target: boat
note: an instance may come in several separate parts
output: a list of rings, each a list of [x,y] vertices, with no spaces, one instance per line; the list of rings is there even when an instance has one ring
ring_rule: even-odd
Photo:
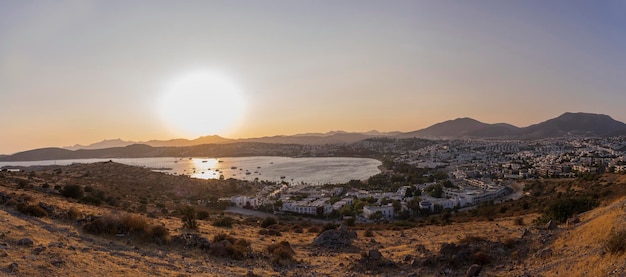
[[[280,176],[280,179],[285,179],[287,177],[285,176]]]
[[[233,170],[238,168],[234,166],[232,166],[231,169],[233,169]]]

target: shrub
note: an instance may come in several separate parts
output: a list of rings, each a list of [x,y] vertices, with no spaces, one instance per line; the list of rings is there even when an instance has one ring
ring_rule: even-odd
[[[209,213],[206,211],[202,210],[197,212],[197,219],[201,220],[205,220],[209,218]]]
[[[516,219],[515,217],[514,224],[515,225],[520,226],[524,226],[524,219],[521,217],[517,217]]]
[[[373,237],[374,235],[371,229],[367,229],[366,231],[365,229],[364,236],[367,237]]]
[[[82,213],[79,209],[75,207],[71,207],[67,212],[67,218],[71,220],[75,220],[82,217]]]
[[[198,224],[196,218],[196,212],[194,208],[190,206],[188,206],[179,211],[181,215],[181,219],[183,223],[183,227],[189,229],[196,229],[198,228]]]
[[[312,227],[308,228],[307,232],[312,233],[320,233],[320,228],[316,226],[310,226]]]
[[[126,214],[121,217],[120,222],[121,226],[123,226],[124,230],[128,232],[136,233],[141,234],[145,232],[147,230],[148,224],[145,218],[141,216],[137,215],[130,214]]]
[[[271,217],[267,217],[261,222],[260,226],[263,228],[266,228],[272,225],[274,225],[278,223],[278,222],[275,218]]]
[[[85,204],[97,206],[100,206],[101,202],[102,203],[101,199],[91,196],[84,196],[86,197],[82,197],[79,202]]]
[[[13,207],[18,205],[18,203],[15,199],[11,199],[9,200],[4,204],[8,207]]]
[[[97,235],[105,234],[114,235],[119,233],[123,229],[119,221],[109,217],[102,217],[84,225],[83,229],[85,232]]]
[[[213,238],[213,242],[216,243],[220,242],[224,240],[226,240],[230,242],[231,244],[235,242],[236,240],[235,238],[229,235],[224,233],[222,233],[215,235]]]
[[[479,236],[470,235],[466,235],[466,236],[460,239],[459,240],[460,243],[464,243],[469,244],[476,243],[484,241],[487,241],[487,239],[483,237]]]
[[[592,209],[598,205],[598,201],[587,197],[577,197],[579,198],[574,198],[558,199],[551,203],[548,208],[544,211],[543,216],[546,222],[550,220],[555,220],[561,223],[565,222],[567,219],[576,214],[584,212]]]
[[[269,254],[273,256],[272,262],[275,264],[279,264],[286,261],[289,262],[294,260],[293,255],[294,257],[295,253],[288,241],[281,241],[280,243],[276,244],[272,244],[267,246],[267,250]]]
[[[18,211],[27,215],[38,217],[44,217],[48,216],[48,215],[47,211],[38,205],[18,205]]]
[[[507,248],[511,249],[515,247],[518,243],[518,240],[513,238],[508,238],[504,240],[503,245]]]
[[[212,225],[218,227],[232,228],[233,220],[231,217],[225,216],[214,221]]]
[[[260,235],[271,236],[282,236],[282,233],[280,231],[273,229],[260,229],[259,232]]]
[[[623,253],[626,251],[626,230],[622,230],[620,231],[611,231],[608,238],[607,239],[604,243],[604,249],[608,252],[615,255]]]
[[[323,227],[323,228],[321,232],[323,232],[329,230],[333,230],[337,229],[338,226],[336,224],[332,223],[326,223]]]
[[[82,187],[78,185],[65,185],[59,192],[64,196],[70,198],[79,199],[83,197],[84,196],[84,192]]]
[[[242,259],[248,256],[248,255],[252,250],[250,246],[250,242],[244,239],[237,239],[227,234],[221,233],[214,236],[213,240],[214,244],[210,252],[212,255],[221,256],[225,254],[234,259]],[[230,242],[225,244],[221,244],[223,240]]]
[[[491,262],[491,258],[487,253],[480,251],[478,251],[472,255],[472,259],[473,263],[481,265],[485,265],[490,263]]]
[[[155,243],[161,244],[165,243],[169,241],[169,231],[165,226],[159,225],[155,225],[151,227],[150,228],[148,234]]]

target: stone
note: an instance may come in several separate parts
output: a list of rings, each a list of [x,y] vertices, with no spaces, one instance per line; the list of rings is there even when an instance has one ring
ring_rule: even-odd
[[[552,249],[548,247],[540,250],[536,253],[536,257],[538,258],[545,259],[551,257],[553,253]]]
[[[581,222],[579,218],[578,217],[574,217],[567,220],[567,226],[570,227]]]
[[[482,269],[482,266],[478,264],[474,264],[470,266],[466,272],[465,276],[468,277],[474,277],[479,275]]]
[[[61,259],[55,259],[57,260],[53,260],[52,259],[51,264],[57,267],[60,267],[64,265],[65,263],[65,261]]]
[[[34,245],[34,241],[32,239],[28,238],[23,238],[17,241],[17,243],[18,245],[31,247],[32,246]]]
[[[550,220],[544,227],[545,230],[555,230],[557,227],[557,225],[555,221],[554,220]]]
[[[312,243],[313,246],[323,247],[330,248],[340,248],[352,245],[352,240],[357,237],[356,232],[348,230],[345,225],[341,225],[340,227],[335,230],[327,230],[322,233],[315,238]]]
[[[18,263],[14,262],[10,264],[7,268],[9,272],[17,272],[19,267]]]
[[[374,261],[381,261],[383,258],[382,254],[377,250],[376,249],[372,249],[368,251],[368,259]]]
[[[46,247],[44,246],[39,246],[33,249],[33,254],[38,255],[42,252],[46,250]]]

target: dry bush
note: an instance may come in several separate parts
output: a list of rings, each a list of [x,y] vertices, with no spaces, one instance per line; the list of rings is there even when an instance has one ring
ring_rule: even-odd
[[[14,207],[18,205],[18,202],[16,200],[12,199],[9,200],[4,204],[8,207]]]
[[[480,251],[478,251],[472,255],[472,259],[473,263],[481,265],[485,265],[490,263],[491,262],[491,258],[487,253]]]
[[[466,235],[466,236],[460,239],[459,242],[462,243],[469,244],[476,243],[486,241],[488,240],[484,237],[471,235]]]
[[[110,217],[103,217],[95,220],[84,225],[83,229],[85,232],[97,235],[105,234],[114,235],[119,233],[122,229],[121,223],[117,220]]]
[[[311,226],[313,227],[308,228],[307,232],[310,233],[320,233],[320,228],[316,226]]]
[[[287,241],[281,241],[281,243],[268,245],[267,248],[268,253],[272,255],[272,262],[275,264],[282,264],[282,263],[294,261],[294,258],[295,252]]]
[[[511,249],[516,247],[518,243],[518,240],[514,238],[508,238],[504,240],[503,245],[507,248]]]
[[[75,207],[71,207],[67,212],[67,218],[71,220],[75,220],[81,218],[82,218],[83,214],[82,213],[79,209]]]
[[[258,233],[261,235],[270,236],[282,236],[282,233],[280,231],[272,229],[260,229]]]
[[[38,205],[28,205],[21,203],[17,205],[17,210],[22,213],[28,215],[38,217],[44,217],[48,216],[48,212],[44,209]]]
[[[367,237],[373,237],[374,235],[371,229],[367,229],[366,231],[365,229],[364,236]]]
[[[143,216],[130,214],[126,214],[121,217],[120,222],[124,229],[129,232],[141,234],[147,232],[148,222]]]
[[[521,217],[517,217],[516,219],[515,217],[514,224],[514,225],[519,226],[524,226],[525,222],[524,224],[524,219]]]
[[[220,218],[215,220],[212,225],[216,227],[220,227],[231,228],[234,220],[230,217],[226,216],[227,217]]]
[[[608,238],[607,239],[604,243],[604,249],[608,252],[615,255],[624,253],[626,250],[626,228],[625,230],[615,231],[614,230],[610,233]]]
[[[242,238],[238,239],[231,236],[227,234],[221,233],[214,236],[213,241],[215,243],[211,247],[210,253],[215,256],[222,256],[226,255],[230,258],[240,260],[246,258],[252,250],[250,242]],[[222,243],[222,241],[227,241],[227,243]]]
[[[20,194],[17,198],[19,202],[27,202],[32,201],[33,197],[29,195],[25,194]]]
[[[224,240],[226,240],[230,242],[231,244],[235,242],[236,240],[235,238],[229,235],[224,233],[222,233],[215,235],[213,238],[213,242],[216,243],[220,242]]]
[[[274,225],[278,223],[278,222],[275,218],[271,217],[267,217],[261,222],[260,226],[263,228],[266,228],[272,225]]]
[[[160,225],[154,225],[149,228],[148,234],[151,240],[159,244],[163,244],[169,242],[170,238],[169,230],[164,226]]]

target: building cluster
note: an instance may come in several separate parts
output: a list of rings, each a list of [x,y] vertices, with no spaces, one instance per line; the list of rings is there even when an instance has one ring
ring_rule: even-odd
[[[421,147],[415,147],[415,142],[409,147],[402,143],[366,142],[359,144],[359,152],[373,151],[395,153],[395,161],[405,163],[422,168],[435,168],[446,171],[452,185],[444,187],[440,198],[423,193],[419,197],[419,208],[428,211],[466,207],[489,201],[497,201],[514,192],[513,188],[506,185],[521,179],[574,177],[580,174],[598,172],[626,172],[625,152],[626,148],[626,137],[614,137],[612,138],[588,138],[550,139],[531,141],[455,140],[426,143],[419,141]],[[408,195],[407,190],[421,191],[436,183],[408,184],[393,192],[386,192],[351,189],[345,191],[342,187],[329,188],[325,187],[302,185],[292,186],[286,183],[267,186],[254,196],[235,196],[230,199],[237,206],[256,208],[260,206],[275,205],[279,200],[282,204],[275,211],[307,215],[324,216],[339,211],[346,206],[351,205],[358,199],[368,199],[368,205],[364,205],[359,213],[365,218],[371,218],[375,215],[380,218],[394,218],[399,212],[409,210],[410,203],[416,196]],[[321,151],[322,145],[314,150]]]

